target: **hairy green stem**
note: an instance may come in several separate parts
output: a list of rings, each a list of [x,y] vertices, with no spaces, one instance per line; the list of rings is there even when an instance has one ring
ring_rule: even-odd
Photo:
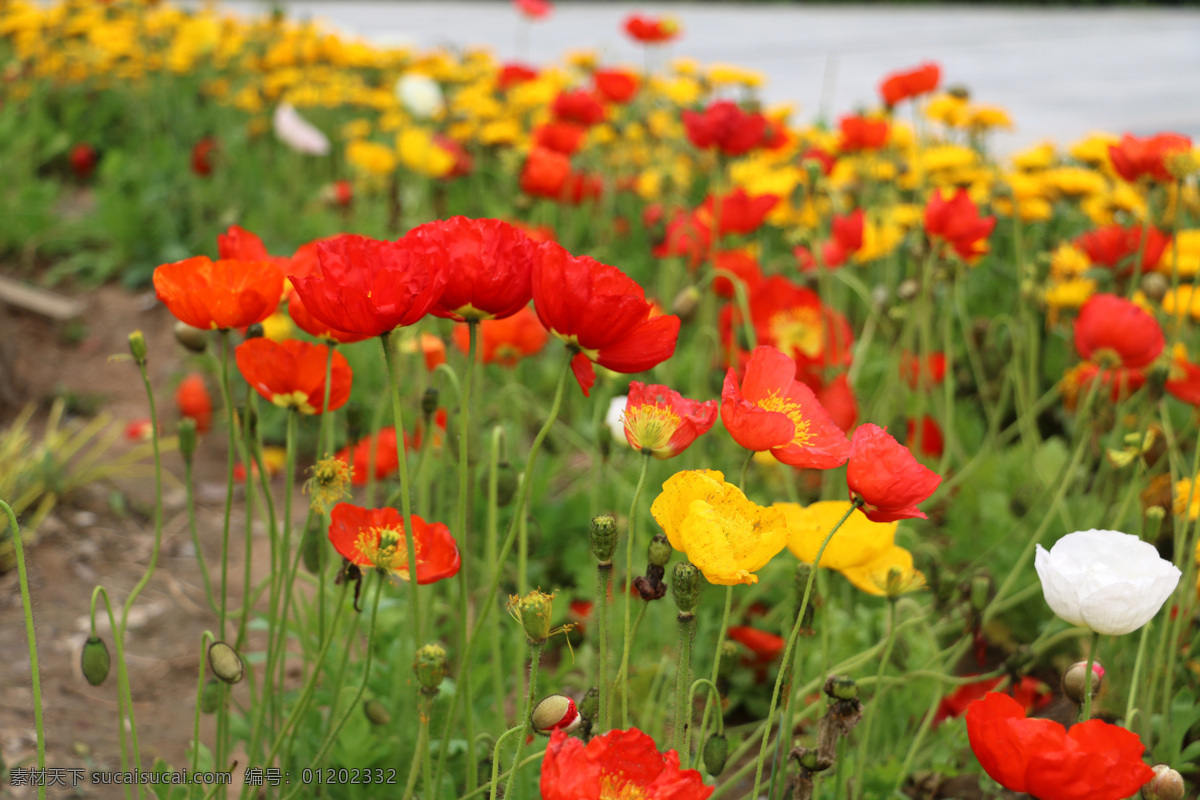
[[[32,604],[22,538],[14,511],[7,502],[0,500],[0,508],[6,513],[14,544],[15,556],[18,569],[18,579],[25,622],[30,663],[31,682],[34,710],[38,765],[38,769],[44,773],[46,766],[46,747],[40,679],[35,630],[32,612]],[[38,800],[44,800],[46,795],[45,782],[38,782]],[[118,664],[123,664],[123,659],[119,656]]]
[[[630,632],[631,626],[631,609],[633,601],[632,588],[634,575],[633,546],[637,528],[638,506],[644,486],[651,455],[648,450],[643,450],[641,468],[631,504],[628,525],[625,566],[626,572],[624,607],[623,643],[620,673],[621,687],[622,728],[629,728],[628,705],[628,666],[632,640]]]

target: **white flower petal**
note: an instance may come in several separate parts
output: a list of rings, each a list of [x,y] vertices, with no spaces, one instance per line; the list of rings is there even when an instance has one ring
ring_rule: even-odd
[[[327,137],[318,129],[302,117],[290,103],[283,103],[276,108],[273,117],[273,126],[276,137],[293,150],[304,154],[322,156],[328,154],[331,146]]]

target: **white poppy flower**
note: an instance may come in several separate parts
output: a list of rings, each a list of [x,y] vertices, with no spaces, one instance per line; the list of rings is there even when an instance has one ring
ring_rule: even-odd
[[[614,439],[618,441],[626,440],[624,420],[624,414],[628,400],[627,396],[623,395],[612,398],[605,420],[611,431]]]
[[[276,137],[291,149],[302,154],[321,156],[328,155],[331,146],[327,137],[318,129],[302,117],[290,103],[283,103],[276,108],[273,117],[273,127]]]
[[[1067,534],[1048,551],[1037,545],[1035,564],[1048,605],[1061,618],[1070,623],[1087,627],[1100,634],[1121,635],[1141,628],[1158,612],[1177,586],[1182,573],[1175,565],[1159,556],[1155,547],[1135,536],[1115,531],[1093,529]]]
[[[437,82],[428,76],[417,73],[407,73],[398,79],[395,88],[397,96],[407,111],[419,119],[426,119],[435,116],[443,107],[443,97],[441,89]]]

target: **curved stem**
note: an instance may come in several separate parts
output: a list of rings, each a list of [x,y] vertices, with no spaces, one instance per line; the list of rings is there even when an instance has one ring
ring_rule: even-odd
[[[631,625],[631,607],[633,602],[632,587],[634,574],[633,559],[633,546],[637,528],[637,512],[647,473],[651,454],[647,449],[642,452],[642,463],[630,510],[626,548],[626,575],[624,609],[623,645],[620,671],[621,683],[622,728],[628,728],[628,667],[632,638],[630,633]]]
[[[525,728],[524,725],[518,725],[506,731],[498,737],[493,748],[491,780],[487,787],[482,787],[475,792],[471,792],[464,796],[464,799],[484,789],[490,790],[490,796],[491,800],[496,800],[499,783],[499,773],[498,775],[501,747],[504,741],[510,734],[517,733],[524,733]]]
[[[7,515],[13,539],[18,572],[18,578],[25,621],[30,662],[31,684],[34,708],[38,763],[39,771],[46,772],[46,745],[44,728],[39,666],[38,661],[35,630],[32,612],[32,605],[22,539],[13,509],[4,501],[0,499],[0,507]],[[44,800],[46,794],[44,781],[38,784],[38,800]],[[119,664],[124,662],[119,659]]]

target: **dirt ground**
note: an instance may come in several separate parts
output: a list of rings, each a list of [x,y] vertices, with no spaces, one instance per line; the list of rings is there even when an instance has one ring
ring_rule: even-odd
[[[59,502],[26,549],[36,628],[49,766],[97,771],[120,769],[116,668],[101,687],[89,686],[79,667],[81,647],[87,637],[89,603],[94,586],[105,586],[117,613],[149,562],[153,544],[153,479],[95,484]],[[0,306],[0,335],[13,361],[5,379],[20,403],[0,403],[0,431],[11,423],[23,402],[36,402],[46,409],[52,397],[70,393],[86,404],[96,400],[123,430],[128,421],[149,417],[146,396],[135,366],[128,360],[110,360],[109,356],[128,353],[127,336],[136,327],[144,331],[149,348],[149,370],[165,432],[173,432],[178,416],[172,394],[185,358],[172,335],[173,320],[151,293],[132,293],[117,286],[83,294],[89,307],[78,323],[60,324]],[[144,770],[160,756],[176,770],[188,763],[187,751],[192,735],[201,633],[216,628],[216,617],[206,609],[202,582],[188,529],[181,457],[173,452],[164,457],[164,467],[180,480],[165,481],[164,535],[158,569],[132,608],[125,646]],[[0,753],[6,766],[36,766],[36,742],[27,644],[16,570],[0,576],[0,698]],[[201,439],[196,461],[197,505],[201,545],[210,566],[219,563],[226,452],[221,426]],[[235,502],[230,575],[241,577],[244,521]],[[74,790],[50,790],[51,796],[97,797],[124,796],[119,788],[84,785]],[[33,797],[33,789],[8,787],[0,785],[0,797]],[[112,636],[105,618],[98,629],[115,660]],[[212,718],[203,718],[201,740],[212,741]],[[126,499],[124,513],[114,511],[112,497],[119,491]],[[239,588],[231,589],[231,605],[238,605]],[[122,437],[112,451],[131,447]],[[264,543],[265,533],[259,531],[256,554]]]

